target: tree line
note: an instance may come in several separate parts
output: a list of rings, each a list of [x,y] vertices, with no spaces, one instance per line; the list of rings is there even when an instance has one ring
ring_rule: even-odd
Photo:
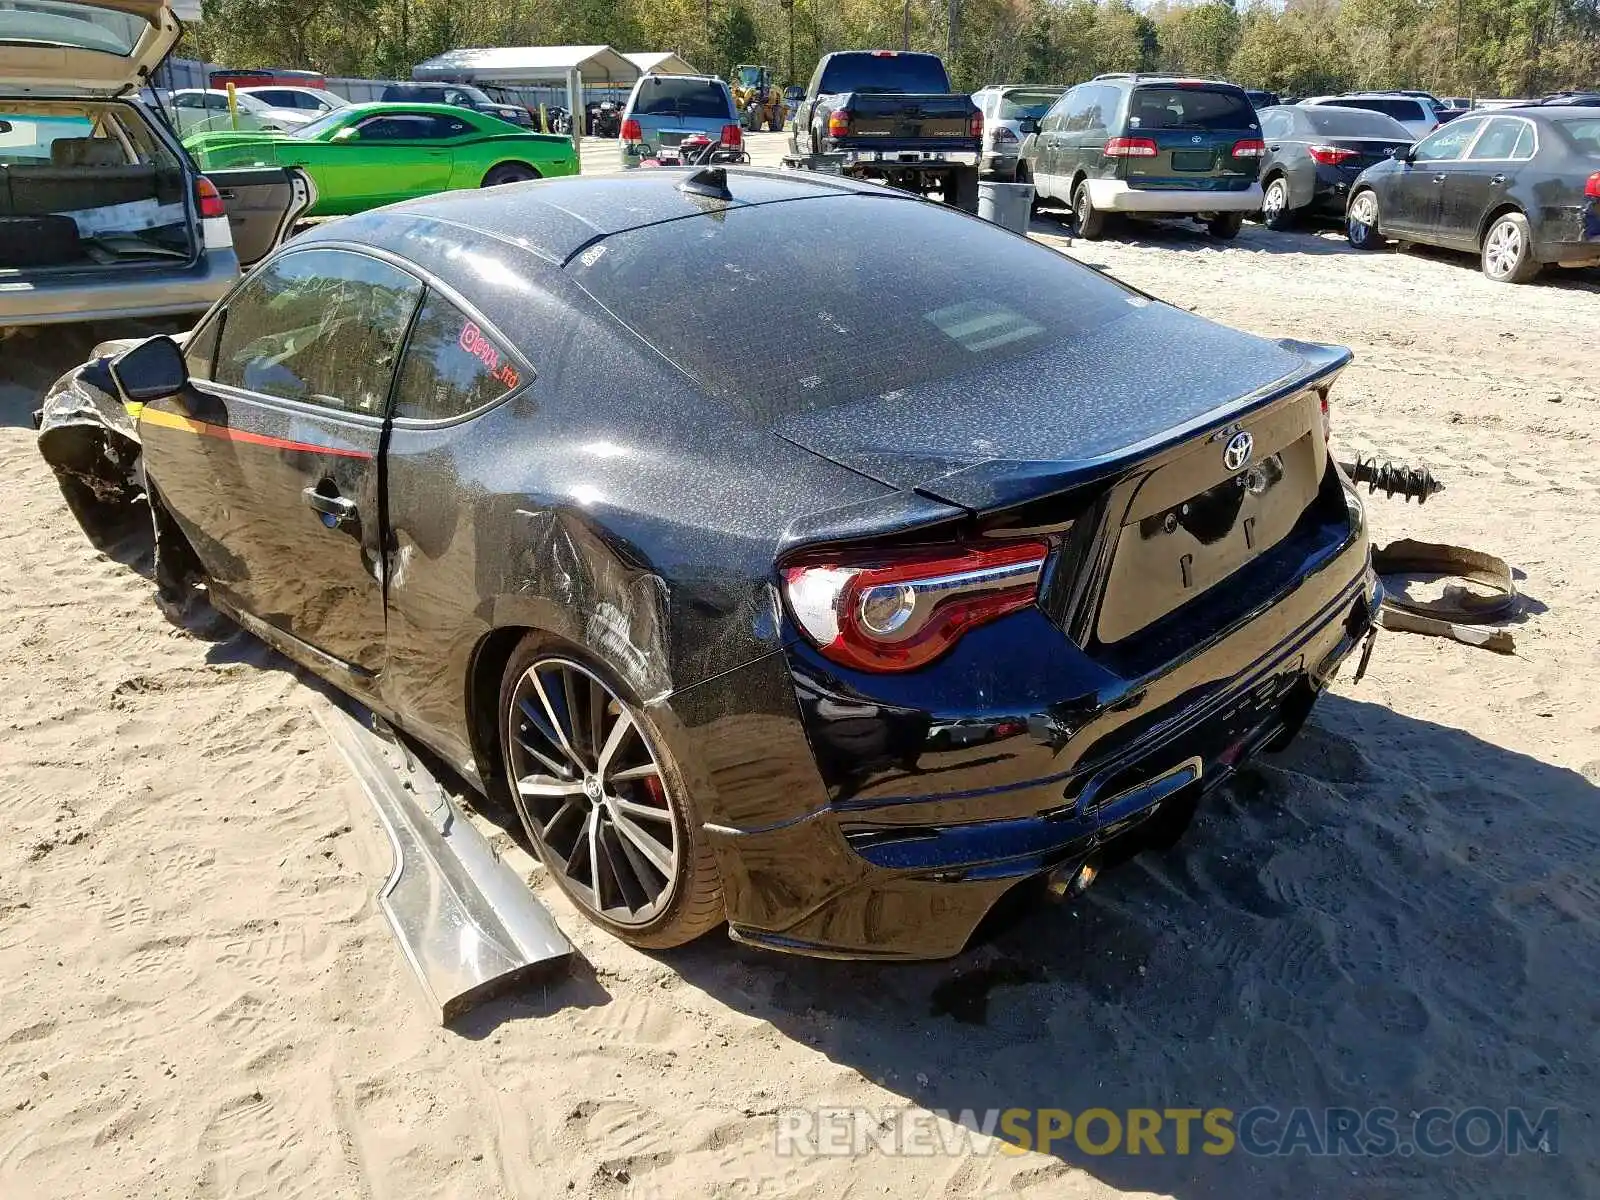
[[[785,82],[804,83],[821,53],[846,48],[906,48],[944,53],[958,87],[972,89],[994,82],[1073,83],[1105,71],[1155,71],[1222,78],[1287,94],[1327,93],[1359,88],[1422,87],[1443,95],[1528,97],[1570,88],[1600,88],[1600,0],[1210,0],[1133,5],[1129,0],[204,0],[204,22],[186,33],[184,53],[236,67],[267,66],[307,68],[340,75],[408,79],[412,65],[449,49],[477,46],[607,44],[624,51],[673,50],[701,70],[726,75],[738,62],[770,63]]]

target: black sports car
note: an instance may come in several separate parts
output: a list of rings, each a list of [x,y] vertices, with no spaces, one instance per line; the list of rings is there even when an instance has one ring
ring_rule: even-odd
[[[899,192],[823,176],[702,168],[451,193],[319,226],[272,256],[204,319],[182,349],[161,338],[128,350],[113,366],[124,400],[136,402],[164,596],[181,604],[202,584],[217,607],[423,742],[482,789],[515,805],[530,840],[578,908],[625,939],[650,948],[681,944],[726,920],[735,938],[785,950],[892,958],[952,955],[1002,892],[1050,871],[1063,881],[1152,813],[1177,814],[1254,752],[1290,738],[1343,658],[1367,635],[1379,597],[1360,506],[1325,449],[1325,396],[1347,352],[1233,332],[1139,294],[1037,243]],[[748,314],[759,309],[786,338],[751,337]]]
[[[1389,237],[1479,253],[1484,274],[1498,282],[1529,283],[1545,265],[1600,266],[1600,108],[1542,106],[1471,113],[1451,122],[1393,158],[1367,169],[1352,187],[1346,218],[1349,242],[1360,249],[1375,249]]]
[[[1384,114],[1361,109],[1320,105],[1282,106],[1261,109],[1259,116],[1267,151],[1261,169],[1263,194],[1261,221],[1275,231],[1290,228],[1304,215],[1344,217],[1350,188],[1364,169],[1411,145],[1413,136],[1403,125]]]

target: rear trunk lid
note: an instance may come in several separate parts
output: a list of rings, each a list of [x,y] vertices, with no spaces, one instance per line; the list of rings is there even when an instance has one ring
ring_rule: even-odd
[[[1383,139],[1341,136],[1320,136],[1312,143],[1313,147],[1324,147],[1338,151],[1349,151],[1348,156],[1340,156],[1336,163],[1330,164],[1356,173],[1391,157],[1396,148],[1410,143],[1410,136]]]
[[[1255,111],[1241,89],[1227,86],[1178,83],[1135,87],[1129,101],[1126,136],[1140,152],[1123,157],[1125,180],[1130,187],[1151,190],[1245,191],[1258,178],[1260,166],[1260,130]],[[1257,144],[1254,153],[1240,155],[1235,151]],[[1155,148],[1153,156],[1146,148],[1151,142]]]
[[[147,80],[178,40],[182,28],[168,0],[29,0],[21,7],[0,6],[0,91],[25,94],[108,96],[128,91]]]

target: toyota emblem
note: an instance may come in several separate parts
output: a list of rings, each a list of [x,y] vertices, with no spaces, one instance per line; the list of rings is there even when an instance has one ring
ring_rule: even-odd
[[[1226,469],[1231,472],[1235,472],[1243,468],[1250,460],[1253,449],[1253,437],[1248,431],[1239,431],[1227,443],[1224,450],[1224,461]]]
[[[1202,143],[1203,139],[1203,135],[1194,135],[1191,140],[1193,144],[1198,145]]]

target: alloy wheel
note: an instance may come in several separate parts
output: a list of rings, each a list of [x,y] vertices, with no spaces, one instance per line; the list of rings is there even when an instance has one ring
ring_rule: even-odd
[[[1485,256],[1488,273],[1496,279],[1508,278],[1517,270],[1524,252],[1522,234],[1516,224],[1507,219],[1497,223],[1491,231],[1485,245]]]
[[[1287,206],[1287,189],[1282,179],[1272,181],[1263,197],[1262,210],[1264,222],[1269,224],[1276,220],[1280,217]]]
[[[683,852],[678,821],[657,757],[629,709],[592,671],[568,659],[544,658],[530,666],[516,683],[505,717],[508,768],[531,830],[569,893],[582,906],[620,926],[648,924],[671,903],[679,880]]]
[[[1369,191],[1363,191],[1350,206],[1349,217],[1350,221],[1362,227],[1370,229],[1376,226],[1378,214],[1376,197]]]

